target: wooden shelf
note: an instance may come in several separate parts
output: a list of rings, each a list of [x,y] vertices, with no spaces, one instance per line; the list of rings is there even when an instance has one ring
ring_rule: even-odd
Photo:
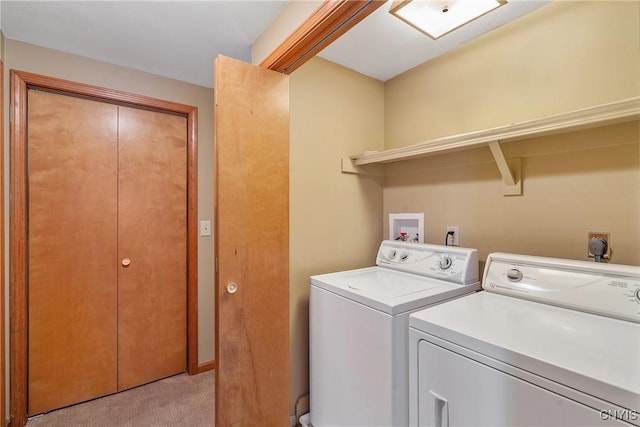
[[[612,103],[551,116],[543,118],[506,125],[484,130],[450,136],[423,142],[405,147],[375,152],[368,152],[350,157],[356,167],[376,163],[385,163],[396,162],[422,156],[460,149],[469,148],[495,141],[505,142],[548,134],[567,132],[589,127],[598,127],[619,122],[630,121],[640,118],[640,96]]]
[[[500,143],[540,136],[568,132],[582,129],[602,126],[640,119],[640,96],[615,102],[546,117],[487,129],[430,140],[409,146],[381,151],[368,152],[342,159],[342,173],[371,173],[363,166],[403,161],[420,157],[486,145],[490,147],[504,181],[505,187],[505,195],[521,195],[521,180],[519,174],[519,159],[515,162],[507,161],[502,153]],[[373,174],[381,173],[378,166]]]

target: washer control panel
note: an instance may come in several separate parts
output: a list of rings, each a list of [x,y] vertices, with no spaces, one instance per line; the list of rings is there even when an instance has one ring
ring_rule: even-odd
[[[443,279],[452,282],[463,284],[478,282],[478,258],[476,249],[436,245],[390,241],[383,241],[377,255],[376,265],[396,270],[428,277]]]
[[[640,323],[640,267],[612,264],[496,253],[488,256],[482,287],[487,291],[505,294],[513,297],[517,297],[632,321]]]

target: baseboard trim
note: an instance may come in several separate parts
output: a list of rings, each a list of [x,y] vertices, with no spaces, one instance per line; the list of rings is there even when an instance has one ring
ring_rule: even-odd
[[[196,374],[198,374],[213,370],[215,370],[215,364],[216,366],[215,360],[213,361],[207,362],[199,364],[198,365],[196,372]]]

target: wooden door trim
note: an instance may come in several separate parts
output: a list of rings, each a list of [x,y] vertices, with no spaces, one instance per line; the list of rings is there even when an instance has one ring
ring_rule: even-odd
[[[0,212],[0,242],[2,242],[2,247],[0,251],[0,343],[2,341],[4,349],[5,337],[5,253],[4,247],[5,237],[5,229],[4,225],[5,219],[4,203],[5,199],[4,184],[4,87],[4,65],[0,60],[0,101],[0,140],[0,144],[3,148],[2,153],[0,153],[0,185],[2,189],[0,192],[0,204],[2,208]],[[0,358],[0,419],[2,425],[6,425],[6,377],[5,368],[6,364],[5,351],[2,350]]]
[[[289,36],[268,56],[260,63],[261,67],[284,73],[290,74],[362,20],[384,4],[387,0],[336,0],[330,1],[326,0]]]
[[[215,360],[212,361],[203,363],[198,365],[198,374],[206,372],[213,370],[215,370],[216,366],[216,364]]]
[[[26,324],[27,320],[26,305],[27,298],[26,291],[26,244],[27,240],[26,217],[27,208],[26,203],[26,144],[16,141],[26,141],[26,124],[27,112],[26,108],[27,90],[26,84],[23,84],[18,74],[11,73],[11,92],[10,151],[10,284],[10,417],[12,426],[23,426],[26,420],[27,407],[27,375],[27,343]],[[12,407],[20,401],[19,407]]]
[[[187,121],[187,372],[192,375],[198,373],[197,289],[197,111],[196,107],[110,89],[68,81],[27,72],[11,70],[10,77],[11,86],[10,163],[10,320],[10,413],[11,426],[24,426],[27,418],[27,277],[27,165],[26,161],[27,137],[27,91],[32,88],[92,99],[103,102],[171,113],[185,116]]]

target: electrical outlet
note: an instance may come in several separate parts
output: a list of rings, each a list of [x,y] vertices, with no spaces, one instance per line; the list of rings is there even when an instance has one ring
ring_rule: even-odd
[[[459,246],[460,244],[460,238],[459,227],[457,226],[446,226],[447,236],[449,244],[450,245],[455,246]],[[453,238],[449,238],[448,232],[453,231]]]
[[[592,238],[597,237],[598,237],[602,238],[606,240],[608,245],[606,253],[601,257],[604,259],[610,259],[611,253],[611,246],[610,233],[608,232],[588,232],[588,236],[587,247],[588,248],[588,245]],[[594,258],[594,255],[588,250],[588,257],[590,258]]]

